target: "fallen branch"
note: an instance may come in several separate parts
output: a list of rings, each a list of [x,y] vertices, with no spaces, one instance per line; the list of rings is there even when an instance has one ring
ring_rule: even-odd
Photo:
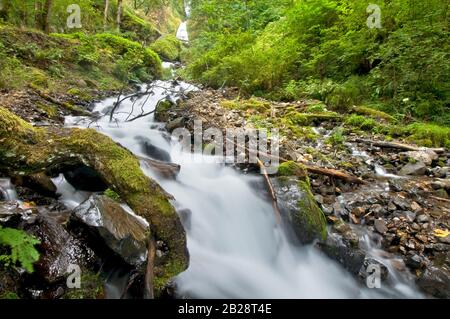
[[[436,200],[445,202],[450,203],[450,200],[448,199],[443,198],[434,196],[428,196],[431,198]]]
[[[357,142],[375,146],[383,148],[391,148],[406,151],[419,151],[425,149],[427,149],[435,152],[436,153],[441,154],[445,152],[445,148],[433,148],[419,147],[405,144],[397,142],[374,141],[373,140],[361,139],[359,138],[354,140],[354,142]]]
[[[165,178],[170,178],[175,179],[178,174],[179,173],[181,168],[180,165],[172,163],[168,163],[151,159],[140,157],[139,159],[145,163],[149,168],[154,170],[160,175]]]
[[[302,164],[308,172],[331,177],[337,178],[350,183],[361,184],[367,184],[366,182],[357,177],[344,172],[338,170],[325,168],[309,164],[305,161],[296,161]],[[248,151],[250,155],[251,153],[255,154],[255,153],[276,161],[279,163],[287,162],[290,160],[280,157],[276,156],[263,152],[259,151],[251,150],[244,146],[237,145],[237,148],[240,148],[241,150]],[[225,139],[230,142],[235,142],[228,139]]]
[[[154,284],[153,286],[154,278],[154,268],[153,270],[155,256],[156,252],[156,247],[154,238],[151,238],[148,247],[147,264],[145,276],[145,282],[144,299],[154,299]]]
[[[259,159],[257,160],[258,164],[262,172],[268,187],[272,198],[272,202],[273,208],[276,214],[276,218],[279,225],[281,222],[281,214],[279,208],[278,209],[277,198],[274,189],[269,177],[266,169],[263,162]]]

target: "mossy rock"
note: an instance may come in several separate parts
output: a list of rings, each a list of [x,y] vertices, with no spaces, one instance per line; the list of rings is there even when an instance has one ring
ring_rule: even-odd
[[[170,202],[171,197],[154,181],[146,176],[141,169],[139,160],[130,152],[116,143],[108,137],[92,129],[44,128],[36,128],[0,106],[0,155],[3,159],[0,163],[0,173],[6,176],[19,176],[48,171],[55,173],[61,172],[68,167],[84,165],[92,168],[97,171],[105,182],[139,215],[146,219],[151,226],[152,236],[157,240],[163,241],[168,246],[168,254],[155,259],[155,280],[161,280],[168,283],[168,279],[178,275],[180,270],[186,269],[188,265],[188,256],[185,232],[177,214]],[[177,267],[169,267],[169,265],[177,265]]]
[[[326,218],[316,202],[310,188],[309,180],[304,169],[300,166],[292,162],[287,162],[281,170],[281,174],[286,174],[272,180],[277,198],[277,202],[283,219],[287,225],[292,228],[293,232],[298,240],[302,243],[307,244],[312,242],[317,239],[323,241],[327,238],[326,222]]]
[[[63,297],[65,299],[105,299],[105,292],[104,281],[100,274],[87,271],[82,271],[81,280],[81,287],[79,288],[67,289]]]
[[[173,62],[180,60],[180,55],[182,48],[182,42],[172,35],[168,35],[160,38],[153,43],[150,47],[152,50],[159,54],[162,59]]]

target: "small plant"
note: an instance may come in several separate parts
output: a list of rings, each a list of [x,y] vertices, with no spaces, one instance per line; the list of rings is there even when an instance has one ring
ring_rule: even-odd
[[[345,139],[342,128],[337,128],[333,133],[326,141],[326,143],[336,146],[344,145]]]
[[[33,273],[33,263],[39,260],[39,254],[34,246],[40,243],[40,241],[20,230],[9,228],[2,228],[0,225],[0,247],[6,247],[6,249],[9,253],[0,255],[0,263],[8,267],[16,266],[17,261],[21,267],[29,273]]]
[[[121,200],[120,195],[113,190],[109,188],[108,189],[104,191],[104,195],[115,201],[119,201]]]

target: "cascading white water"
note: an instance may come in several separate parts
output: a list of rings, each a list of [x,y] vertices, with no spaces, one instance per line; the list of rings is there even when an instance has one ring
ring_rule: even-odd
[[[14,187],[12,184],[10,179],[8,178],[0,178],[0,191],[2,195],[5,200],[10,201],[18,200],[18,197]]]
[[[162,125],[154,122],[153,115],[140,118],[132,122],[125,121],[138,114],[154,109],[158,101],[167,96],[166,88],[179,92],[196,89],[185,82],[177,83],[159,81],[154,88],[154,94],[141,97],[136,101],[125,100],[118,109],[113,122],[109,122],[109,116],[103,116],[94,123],[89,118],[69,117],[65,120],[68,126],[90,126],[109,136],[138,156],[146,156],[139,141],[143,137],[149,139],[152,144],[170,153],[172,161],[181,165],[181,172],[175,181],[162,179],[143,164],[144,172],[159,182],[163,188],[175,197],[177,209],[188,209],[192,212],[190,224],[186,230],[190,257],[190,268],[176,279],[180,293],[190,297],[205,298],[374,298],[383,297],[419,297],[414,288],[403,285],[396,285],[377,290],[370,290],[363,287],[336,263],[323,255],[315,248],[310,246],[300,247],[295,246],[288,241],[283,231],[276,223],[271,203],[258,194],[252,185],[263,182],[262,176],[245,175],[221,164],[212,164],[210,159],[205,158],[204,163],[192,163],[190,154],[183,152],[179,143],[175,140],[168,139]],[[96,105],[94,111],[106,115],[117,98],[110,98]],[[170,94],[171,99],[176,100],[181,93]]]

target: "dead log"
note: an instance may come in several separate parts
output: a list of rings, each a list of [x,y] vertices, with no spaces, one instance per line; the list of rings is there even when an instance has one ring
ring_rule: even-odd
[[[171,179],[175,179],[178,174],[179,174],[181,167],[180,165],[172,163],[168,163],[156,160],[140,157],[140,160],[144,162],[144,164],[154,171],[159,175],[164,178]]]
[[[406,151],[419,151],[425,149],[433,151],[438,154],[441,154],[445,152],[445,148],[433,148],[419,147],[411,145],[395,142],[377,141],[358,138],[353,140],[354,142],[363,143],[369,145],[371,145],[383,148],[389,148],[401,150]]]
[[[156,249],[155,240],[151,237],[148,247],[147,264],[145,276],[145,280],[144,299],[154,299],[154,288],[153,284],[154,280],[154,266],[153,268],[156,253]]]
[[[272,203],[274,211],[276,215],[276,218],[279,225],[281,222],[281,215],[277,202],[277,197],[274,189],[269,177],[266,169],[264,165],[260,159],[258,159],[258,164],[262,172],[270,192],[272,199]]]
[[[355,176],[349,174],[345,172],[333,169],[330,169],[308,164],[306,161],[298,161],[296,162],[301,163],[308,172],[316,174],[323,175],[339,179],[349,183],[362,184],[367,184],[366,182]],[[265,157],[269,159],[277,161],[279,163],[288,162],[289,160],[284,158],[272,155],[261,151],[251,150],[244,146],[236,145],[239,149],[243,150],[252,154],[256,153]],[[229,142],[233,143],[234,141],[227,139],[225,139]]]

